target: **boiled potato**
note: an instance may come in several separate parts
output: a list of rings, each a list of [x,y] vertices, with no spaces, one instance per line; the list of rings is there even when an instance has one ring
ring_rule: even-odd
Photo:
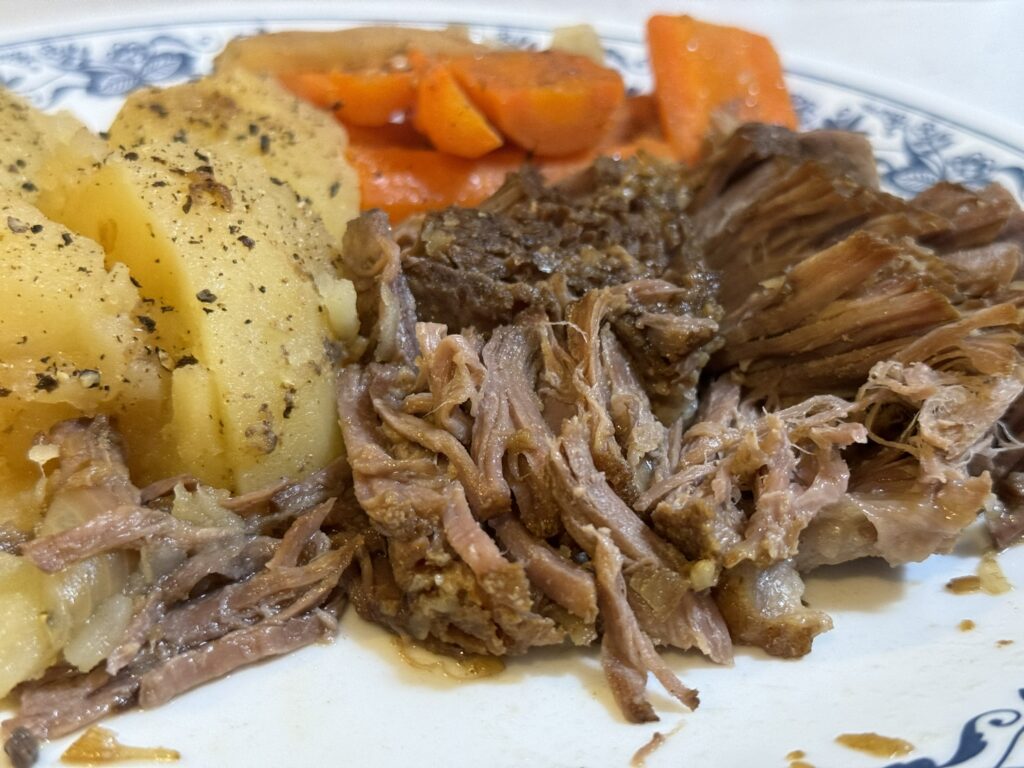
[[[55,186],[60,181],[50,178],[51,161],[57,156],[62,156],[61,165],[69,168],[82,167],[103,151],[104,143],[92,134],[70,113],[46,114],[36,109],[21,97],[0,88],[0,190],[31,202],[35,201],[44,186]]]
[[[196,147],[215,147],[241,155],[261,164],[273,179],[286,182],[321,218],[328,231],[340,243],[347,222],[359,214],[359,183],[356,173],[344,158],[348,139],[342,126],[330,115],[294,97],[273,78],[260,76],[244,70],[236,70],[167,89],[145,89],[130,95],[109,129],[110,145],[130,148],[141,143],[183,140]]]
[[[46,585],[50,578],[25,559],[0,551],[0,627],[4,627],[0,635],[0,699],[21,681],[38,677],[57,660],[59,652],[47,627],[47,610]]]
[[[26,455],[34,437],[60,420],[84,414],[108,413],[121,416],[126,424],[159,410],[167,378],[151,348],[151,335],[143,319],[148,312],[122,263],[105,269],[103,251],[91,241],[46,218],[38,209],[0,190],[0,392],[0,522],[28,531],[38,518],[40,501],[35,487],[40,473]]]
[[[195,97],[194,109],[209,119],[189,122],[190,136],[161,133],[160,107],[145,107],[156,123],[136,122],[131,147],[114,151],[71,118],[43,116],[15,97],[0,91],[0,413],[0,525],[44,535],[84,521],[73,515],[91,507],[77,502],[75,488],[54,494],[37,463],[45,446],[29,450],[36,437],[64,418],[103,413],[116,417],[134,482],[138,484],[187,471],[212,484],[241,492],[321,467],[341,451],[334,406],[333,357],[340,343],[354,342],[358,331],[353,285],[337,275],[335,246],[358,205],[357,184],[343,157],[345,133],[329,118],[280,91],[275,83],[241,72],[195,91],[173,92],[164,107],[177,115]],[[132,614],[134,602],[122,593],[135,561],[126,553],[99,555],[54,574],[44,574],[25,559],[0,551],[0,696],[61,660],[86,671],[107,655]],[[118,130],[130,130],[132,112],[127,108]]]
[[[4,697],[17,682],[39,676],[62,655],[65,661],[84,672],[89,670],[111,651],[131,617],[133,601],[123,594],[135,557],[123,551],[96,555],[51,574],[44,573],[26,558],[0,552],[0,661],[0,697]],[[51,504],[38,529],[40,535],[52,534],[84,523],[102,506],[89,488],[49,488]]]
[[[331,272],[336,255],[320,220],[304,207],[286,184],[273,184],[263,166],[221,145],[200,148],[185,141],[143,144],[111,152],[96,169],[69,186],[52,215],[102,244],[109,262],[124,262],[150,307],[151,338],[174,369],[171,385],[171,430],[180,463],[207,483],[245,491],[320,468],[342,449],[335,415],[331,344],[335,337],[314,277]],[[45,210],[49,202],[44,195],[39,202]]]

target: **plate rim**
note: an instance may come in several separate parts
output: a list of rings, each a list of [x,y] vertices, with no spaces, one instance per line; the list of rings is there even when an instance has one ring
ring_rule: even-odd
[[[890,105],[899,110],[952,127],[980,141],[1000,148],[1024,159],[1024,128],[977,110],[973,119],[969,116],[970,108],[954,101],[943,100],[935,93],[877,76],[799,56],[783,56],[786,74],[843,91],[851,95]],[[142,17],[123,23],[96,22],[80,25],[69,23],[65,31],[43,34],[31,29],[0,33],[0,54],[12,49],[106,35],[140,33],[171,29],[212,29],[248,25],[256,29],[263,25],[288,24],[336,24],[363,25],[378,23],[395,24],[395,20],[369,15],[362,17],[356,9],[335,14],[303,14],[299,12],[251,15],[246,13],[205,18],[199,16],[173,20],[162,18],[146,19]],[[462,24],[485,29],[502,28],[510,31],[547,32],[551,27],[542,23],[530,24],[519,21],[477,18]],[[614,27],[594,24],[602,38],[628,45],[642,45],[642,35],[630,35],[621,24]],[[442,19],[418,19],[405,22],[412,26],[442,27],[450,23]]]
[[[890,105],[923,118],[948,125],[983,142],[995,145],[1024,159],[1024,127],[1005,119],[956,101],[943,98],[934,92],[905,84],[893,79],[823,62],[810,57],[782,53],[785,74]],[[313,24],[394,25],[397,20],[375,14],[361,15],[356,7],[336,14],[317,12],[306,14],[300,12],[224,15],[171,19],[159,14],[148,20],[142,16],[127,22],[92,22],[81,24],[70,23],[66,31],[43,33],[30,29],[0,33],[0,54],[11,49],[100,35],[175,28],[215,28],[230,25],[300,24],[306,22]],[[470,18],[457,21],[444,17],[407,20],[407,26],[426,27],[465,26],[545,33],[552,27],[544,23],[528,24],[520,20],[478,17],[474,19],[471,11],[466,11]],[[605,25],[597,22],[593,24],[601,38],[628,45],[641,45],[643,41],[641,34],[630,34],[626,25],[619,23]]]

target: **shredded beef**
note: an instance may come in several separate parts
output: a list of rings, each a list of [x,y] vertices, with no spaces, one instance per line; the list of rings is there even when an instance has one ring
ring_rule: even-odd
[[[407,221],[396,239],[382,213],[370,212],[349,224],[339,264],[355,286],[363,341],[337,373],[337,406],[346,454],[317,472],[220,502],[221,523],[199,525],[174,515],[177,495],[205,490],[189,477],[168,478],[140,490],[131,484],[113,427],[103,418],[65,422],[46,438],[60,454],[47,479],[53,516],[32,539],[0,533],[0,548],[18,550],[46,571],[62,573],[93,557],[129,557],[141,564],[124,589],[136,609],[106,661],[86,674],[63,666],[19,689],[21,712],[4,726],[14,763],[30,765],[36,740],[59,736],[128,706],[153,706],[236,668],[328,637],[346,600],[364,617],[438,652],[513,655],[541,646],[601,642],[601,665],[618,706],[631,722],[658,719],[644,692],[649,673],[687,708],[699,702],[659,654],[658,646],[697,650],[716,662],[730,663],[734,643],[758,646],[779,657],[802,656],[832,620],[802,604],[802,571],[869,555],[898,565],[949,550],[982,509],[1000,547],[1024,536],[1024,366],[1020,355],[1024,215],[1006,190],[941,184],[907,201],[880,192],[873,156],[864,137],[840,132],[793,133],[783,128],[750,124],[719,140],[707,160],[688,170],[652,158],[606,159],[554,187],[526,168],[477,209],[455,207]],[[77,521],[60,525],[58,511],[72,502]]]
[[[325,624],[313,613],[299,618],[289,619],[281,623],[264,622],[254,627],[233,631],[184,653],[175,656],[144,673],[139,680],[138,704],[144,708],[156,707],[182,693],[210,680],[224,675],[241,666],[257,662],[268,657],[283,654],[322,639],[331,627]]]
[[[14,730],[3,746],[13,768],[29,768],[37,761],[39,753],[39,745],[38,740],[27,728],[19,727]]]
[[[446,324],[452,330],[476,329],[487,333],[525,313],[540,313],[555,321],[565,318],[570,304],[601,288],[618,289],[613,328],[634,358],[645,384],[666,411],[692,408],[697,375],[717,341],[718,308],[714,298],[718,280],[685,247],[688,237],[687,190],[678,167],[641,156],[625,161],[599,159],[589,170],[557,186],[544,186],[535,171],[527,170],[509,177],[504,187],[478,209],[452,208],[425,216],[421,227],[402,252],[402,264],[421,319]]]
[[[529,169],[513,175],[496,195],[477,209],[455,207],[427,215],[415,241],[403,254],[403,263],[414,294],[421,319],[444,323],[457,330],[473,325],[485,332],[514,318],[507,305],[490,307],[482,302],[471,308],[456,305],[451,284],[439,282],[446,276],[474,276],[492,283],[495,294],[503,290],[519,291],[527,306],[558,309],[562,294],[576,298],[593,289],[639,279],[659,277],[671,270],[685,276],[693,286],[695,307],[706,297],[706,274],[689,275],[684,260],[686,190],[679,169],[653,160],[638,158],[624,163],[601,158],[587,172],[559,187],[544,186],[537,172]]]
[[[333,498],[297,509],[296,498],[316,499],[338,474],[329,468],[284,489],[278,483],[240,504],[226,499],[220,524],[196,524],[175,516],[175,507],[162,499],[169,491],[185,493],[185,480],[159,484],[142,493],[131,484],[112,427],[104,418],[67,422],[52,430],[46,441],[58,448],[58,461],[46,480],[53,502],[36,538],[24,545],[25,556],[47,571],[63,576],[97,558],[122,557],[126,551],[139,551],[141,567],[124,583],[123,592],[135,602],[135,612],[106,661],[86,673],[62,667],[40,680],[19,687],[20,712],[2,725],[10,746],[21,754],[27,738],[48,739],[67,734],[113,713],[139,705],[152,706],[205,681],[265,657],[282,653],[329,635],[344,597],[343,577],[364,545],[357,519],[332,515]],[[245,524],[230,510],[247,507]]]
[[[802,580],[790,561],[783,560],[761,569],[748,561],[723,573],[721,581],[714,591],[715,599],[736,642],[760,647],[771,655],[786,658],[800,657],[810,652],[813,639],[819,634],[832,628],[832,621],[825,613],[805,607],[801,600],[804,589]]]

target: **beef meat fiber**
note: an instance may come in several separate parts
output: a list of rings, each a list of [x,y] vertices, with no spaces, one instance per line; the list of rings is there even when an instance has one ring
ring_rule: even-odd
[[[152,707],[238,668],[330,637],[346,601],[363,617],[439,653],[517,655],[536,647],[600,644],[602,668],[615,701],[630,722],[658,719],[645,687],[650,674],[684,707],[697,708],[699,695],[680,680],[662,649],[691,650],[728,665],[738,643],[787,658],[805,655],[832,619],[803,605],[803,572],[869,555],[899,565],[949,550],[981,511],[999,547],[1024,537],[1024,365],[1021,355],[1023,213],[1011,194],[996,185],[977,190],[943,182],[908,201],[881,192],[872,150],[861,135],[830,131],[799,134],[774,126],[746,125],[718,139],[707,159],[690,169],[644,156],[604,160],[554,186],[526,167],[477,209],[453,207],[408,220],[393,233],[384,214],[372,211],[349,223],[338,265],[355,286],[362,338],[337,365],[337,407],[346,453],[306,478],[288,479],[235,498],[181,475],[139,489],[131,483],[113,426],[101,417],[58,424],[46,439],[60,458],[46,470],[51,517],[34,536],[0,535],[0,546],[59,576],[101,557],[132,570],[122,587],[133,613],[102,662],[84,672],[63,664],[19,688],[20,714],[3,724],[8,752],[19,766],[33,763],[37,744],[132,706]],[[201,523],[179,507],[199,494],[208,506]]]
[[[544,186],[537,172],[529,169],[513,175],[492,198],[476,209],[454,207],[426,215],[414,235],[408,226],[401,262],[421,319],[445,324],[455,331],[472,327],[485,334],[523,314],[540,313],[555,321],[566,319],[568,307],[593,289],[616,288],[621,298],[614,310],[614,330],[636,362],[642,379],[665,413],[693,409],[696,376],[717,344],[717,279],[686,246],[689,237],[688,190],[678,166],[643,156],[621,161],[601,158],[590,169],[556,186]]]

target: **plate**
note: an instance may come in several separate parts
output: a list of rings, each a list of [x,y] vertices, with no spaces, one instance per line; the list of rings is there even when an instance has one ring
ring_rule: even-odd
[[[665,739],[645,760],[647,766],[784,766],[795,749],[816,768],[1005,768],[1024,765],[1024,596],[1020,589],[1000,596],[952,594],[943,587],[952,578],[975,572],[981,549],[970,536],[953,553],[894,570],[874,561],[818,570],[808,578],[807,602],[832,614],[836,629],[818,638],[810,656],[798,661],[777,660],[755,650],[739,648],[734,668],[719,668],[694,654],[666,653],[665,657],[686,683],[702,690],[700,709],[687,713],[651,680],[650,694],[663,721],[641,726],[624,723],[606,688],[595,651],[542,651],[511,661],[502,675],[464,683],[403,663],[387,634],[347,612],[335,642],[248,669],[186,695],[153,712],[133,712],[108,721],[127,744],[170,746],[182,752],[182,766],[408,765],[597,767],[626,765],[659,732]],[[47,109],[70,109],[98,130],[106,126],[126,93],[144,85],[169,85],[204,73],[225,42],[235,35],[286,28],[329,28],[376,20],[348,17],[225,18],[68,31],[0,43],[0,81]],[[864,131],[876,147],[883,184],[891,191],[909,196],[944,178],[976,186],[997,180],[1024,198],[1024,138],[998,134],[919,96],[788,58],[787,76],[803,126]],[[648,85],[641,39],[601,28],[610,59],[633,87]],[[873,732],[910,741],[916,750],[896,760],[872,757],[835,744],[837,734]],[[473,34],[529,45],[544,45],[545,30],[496,22],[472,26]],[[1004,552],[998,560],[1011,583],[1024,587],[1024,546]],[[68,739],[44,746],[41,765],[55,764]],[[960,628],[967,618],[976,626],[968,632]]]

